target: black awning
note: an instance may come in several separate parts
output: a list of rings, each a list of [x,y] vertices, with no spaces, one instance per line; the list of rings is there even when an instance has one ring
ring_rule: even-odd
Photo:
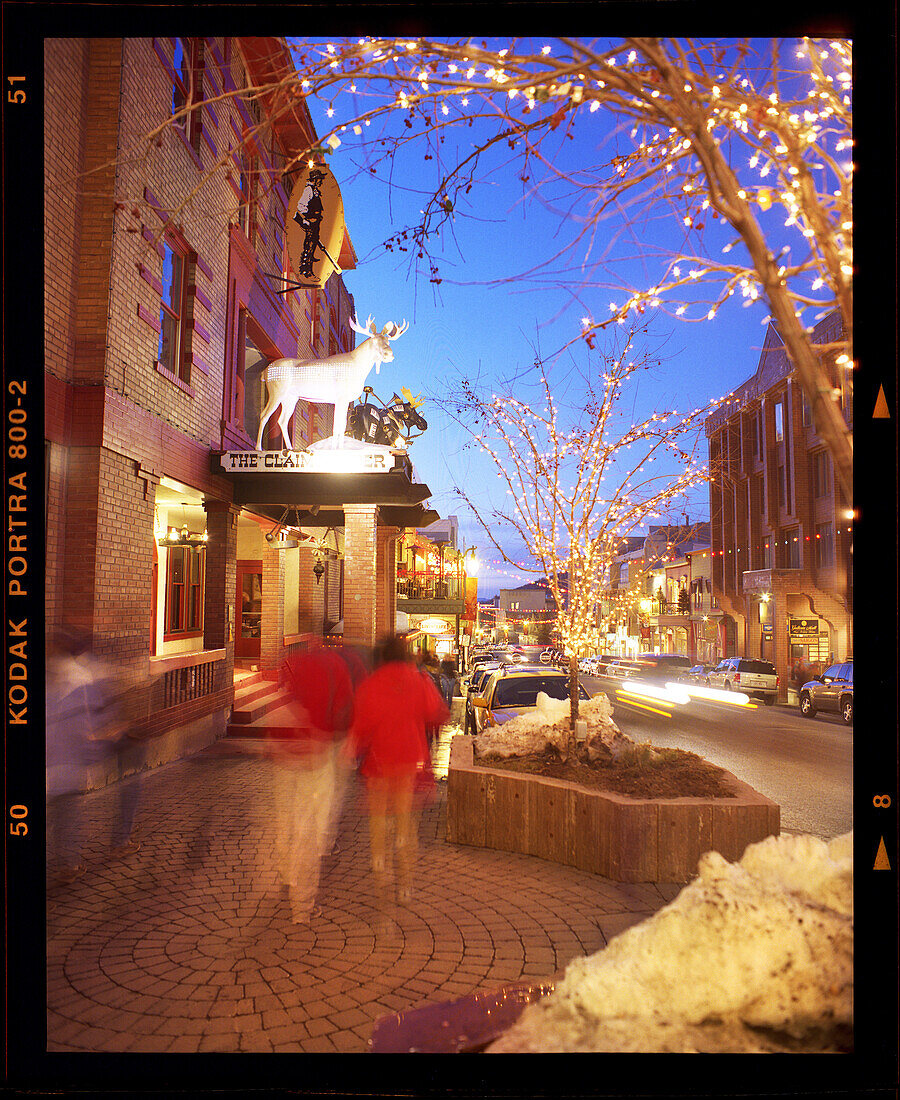
[[[230,481],[233,487],[233,501],[238,506],[277,505],[285,507],[309,509],[317,505],[321,508],[342,508],[346,505],[361,505],[410,506],[420,504],[432,495],[428,486],[411,481],[402,470],[380,473],[349,474],[287,471],[268,473],[249,473],[219,470],[219,474]]]
[[[342,528],[345,524],[344,509],[322,508],[314,513],[301,507],[284,517],[284,508],[294,506],[255,505],[251,509],[258,514],[272,519],[274,524],[282,520],[287,524],[299,526],[305,529],[328,528]],[[377,516],[377,525],[384,526],[418,528],[430,525],[441,518],[437,512],[419,505],[405,506],[379,506]]]

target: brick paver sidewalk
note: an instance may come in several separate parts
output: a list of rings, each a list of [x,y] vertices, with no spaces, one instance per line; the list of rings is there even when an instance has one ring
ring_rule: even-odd
[[[48,1050],[54,1051],[161,1052],[366,1052],[374,1023],[380,1016],[516,981],[550,978],[576,956],[598,951],[611,936],[658,909],[678,892],[671,884],[626,886],[527,856],[451,845],[445,841],[446,782],[422,817],[416,885],[411,902],[378,909],[369,868],[366,813],[360,784],[351,782],[341,823],[338,853],[324,858],[318,900],[321,913],[307,926],[293,925],[287,899],[271,869],[270,763],[248,742],[225,741],[196,756],[141,776],[140,852],[119,858],[108,855],[107,840],[117,794],[112,787],[84,796],[89,837],[86,874],[68,884],[51,879],[48,888]],[[438,759],[446,759],[446,743],[451,729],[445,732]]]

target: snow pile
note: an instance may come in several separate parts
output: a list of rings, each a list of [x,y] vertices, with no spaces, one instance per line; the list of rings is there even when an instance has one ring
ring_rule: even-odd
[[[482,759],[515,757],[544,752],[551,749],[564,753],[569,731],[570,701],[549,698],[544,692],[536,696],[536,707],[523,712],[503,724],[489,727],[474,739],[474,752],[476,757]],[[579,718],[585,720],[587,725],[587,740],[583,743],[588,760],[593,761],[609,756],[616,758],[625,748],[635,743],[620,731],[612,719],[612,707],[607,696],[602,693],[589,700],[579,700]]]
[[[808,836],[771,838],[749,847],[739,863],[730,864],[714,851],[701,857],[698,877],[668,906],[619,936],[597,954],[572,961],[553,993],[527,1008],[517,1022],[488,1052],[770,1052],[810,1043],[816,1049],[839,1047],[852,1025],[853,927],[852,904],[852,833],[828,842]]]

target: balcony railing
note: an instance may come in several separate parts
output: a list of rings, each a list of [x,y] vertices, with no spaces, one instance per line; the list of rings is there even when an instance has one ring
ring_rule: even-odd
[[[399,599],[418,600],[457,600],[465,598],[465,579],[454,576],[445,577],[429,574],[418,573],[398,576],[397,595]]]

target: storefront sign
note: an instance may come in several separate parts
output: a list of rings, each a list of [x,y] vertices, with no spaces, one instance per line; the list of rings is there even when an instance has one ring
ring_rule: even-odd
[[[322,288],[334,271],[339,271],[339,256],[344,236],[344,216],[342,199],[339,187],[330,170],[323,165],[316,165],[300,174],[292,191],[288,206],[286,225],[288,253],[292,270],[304,286]]]
[[[278,471],[291,472],[361,473],[390,471],[395,466],[395,458],[391,448],[374,446],[355,449],[263,451],[231,451],[221,454],[221,465],[225,470],[246,473],[270,473]]]
[[[437,636],[452,633],[453,629],[450,623],[443,619],[438,617],[427,618],[416,624],[419,630],[431,636]]]
[[[818,619],[800,619],[790,618],[789,631],[791,638],[813,638],[818,636],[820,629],[820,623]]]

